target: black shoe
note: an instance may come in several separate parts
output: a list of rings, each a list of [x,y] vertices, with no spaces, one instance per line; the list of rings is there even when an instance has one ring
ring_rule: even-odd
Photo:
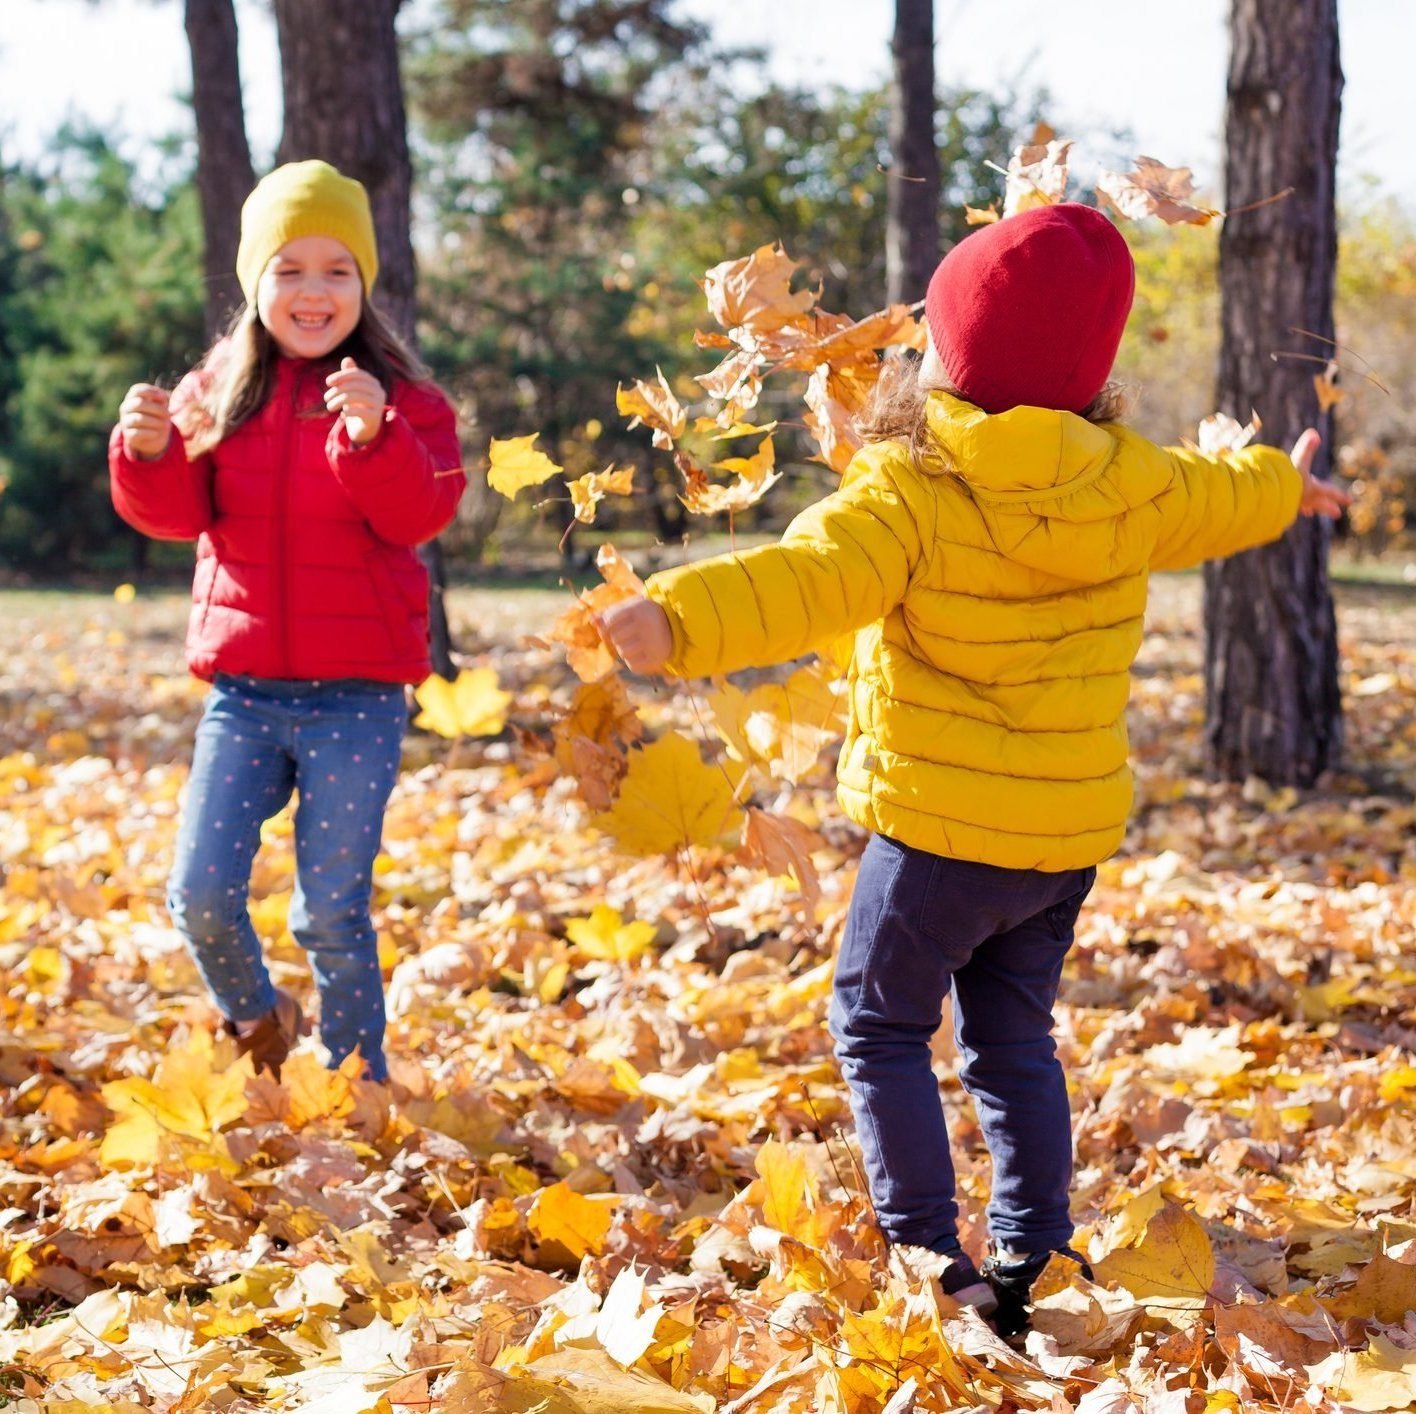
[[[986,1258],[981,1272],[998,1300],[992,1320],[999,1335],[1008,1337],[1020,1334],[1028,1328],[1032,1287],[1055,1253],[1078,1264],[1087,1281],[1093,1278],[1092,1270],[1084,1257],[1072,1248],[1064,1246],[1056,1249],[1046,1249],[1006,1260],[997,1256]]]
[[[990,1284],[983,1279],[971,1259],[963,1253],[941,1254],[924,1247],[898,1243],[890,1248],[889,1265],[892,1273],[912,1285],[938,1284],[939,1289],[958,1306],[973,1306],[981,1315],[989,1316],[995,1308],[996,1299]]]

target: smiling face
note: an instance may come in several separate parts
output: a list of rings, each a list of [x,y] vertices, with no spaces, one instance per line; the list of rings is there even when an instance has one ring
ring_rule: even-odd
[[[357,263],[347,247],[332,237],[315,235],[296,238],[283,246],[262,271],[257,290],[257,313],[283,355],[295,358],[318,359],[330,354],[354,331],[362,310],[362,282]]]

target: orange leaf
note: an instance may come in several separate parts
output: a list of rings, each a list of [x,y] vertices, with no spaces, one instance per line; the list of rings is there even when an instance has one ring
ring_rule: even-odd
[[[657,384],[636,379],[629,390],[617,385],[616,406],[621,414],[630,418],[629,426],[630,430],[642,424],[654,428],[653,445],[665,450],[671,449],[674,440],[683,435],[686,425],[686,414],[664,378],[662,371],[656,368]]]
[[[600,1256],[614,1215],[611,1204],[586,1198],[562,1181],[540,1191],[528,1214],[528,1226],[537,1240],[555,1242],[569,1250],[577,1259],[586,1255]]]
[[[597,616],[613,604],[644,593],[644,585],[628,563],[610,544],[604,544],[597,554],[597,566],[606,579],[605,583],[581,595],[574,604],[557,618],[547,635],[548,640],[565,645],[568,666],[584,681],[592,682],[604,677],[616,668],[618,660],[603,640],[596,622]]]
[[[616,468],[611,464],[602,471],[589,473],[566,483],[572,499],[575,518],[584,523],[593,523],[598,505],[606,494],[628,495],[633,492],[634,466]]]

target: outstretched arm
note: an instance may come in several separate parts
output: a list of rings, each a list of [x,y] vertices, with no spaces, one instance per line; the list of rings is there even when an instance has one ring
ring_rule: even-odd
[[[933,498],[916,489],[907,496],[884,450],[866,452],[852,463],[840,489],[794,519],[778,544],[723,556],[654,575],[647,585],[647,599],[630,600],[607,611],[602,621],[608,638],[628,666],[639,672],[667,672],[680,677],[705,676],[790,660],[831,639],[880,619],[900,602],[932,538]]]
[[[1336,486],[1313,478],[1310,468],[1322,439],[1311,427],[1301,435],[1290,457],[1272,447],[1256,446],[1214,456],[1179,448],[1166,448],[1173,472],[1171,484],[1155,501],[1162,518],[1150,565],[1155,569],[1185,568],[1209,559],[1219,559],[1278,538],[1299,514],[1337,517],[1350,498]]]

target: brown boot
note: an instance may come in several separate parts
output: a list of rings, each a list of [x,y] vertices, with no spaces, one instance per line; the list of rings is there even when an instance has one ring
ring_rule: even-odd
[[[238,1053],[251,1056],[256,1072],[267,1068],[279,1080],[282,1066],[296,1040],[309,1029],[298,1001],[287,992],[276,988],[276,1005],[243,1033],[234,1022],[227,1022],[227,1031],[235,1038]]]

